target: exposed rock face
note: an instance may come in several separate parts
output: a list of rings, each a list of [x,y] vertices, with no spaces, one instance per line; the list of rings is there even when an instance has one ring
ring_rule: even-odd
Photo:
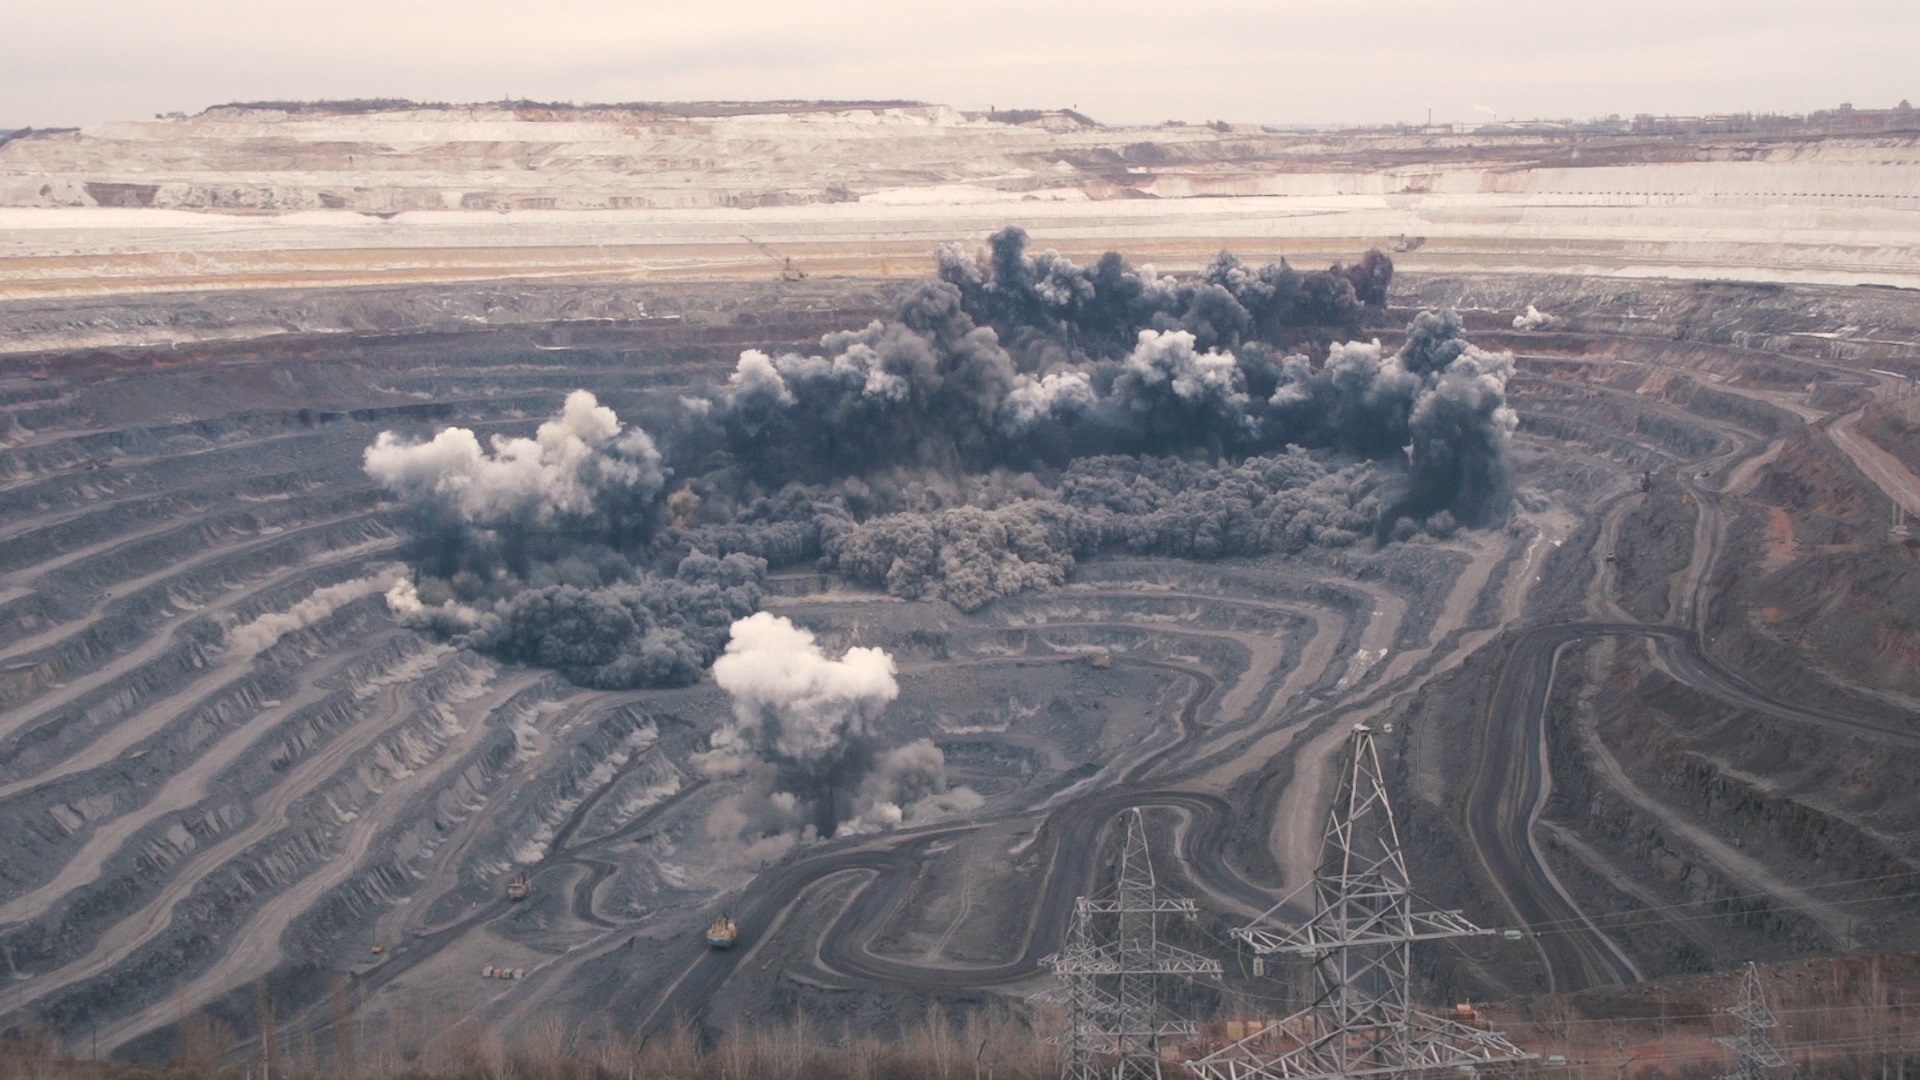
[[[216,107],[188,117],[102,124],[85,130],[26,134],[0,150],[0,205],[148,207],[252,211],[567,210],[741,208],[827,204],[863,198],[934,205],[1006,194],[1073,200],[1108,197],[1359,196],[1584,195],[1633,204],[1710,195],[1715,206],[1737,208],[1779,198],[1906,202],[1914,198],[1904,178],[1920,156],[1913,137],[1893,136],[1786,140],[1709,138],[1690,144],[1630,135],[1587,141],[1572,155],[1566,138],[1551,135],[1347,136],[1283,134],[1229,125],[1107,129],[1064,113],[963,114],[947,106],[899,104],[847,107],[768,104],[735,110],[657,107],[558,109],[496,105],[435,107],[396,104],[388,108],[333,112],[323,107]]]
[[[1916,136],[1765,138],[1643,136],[1294,134],[1220,124],[1108,129],[1067,114],[970,114],[924,105],[649,108],[419,107],[402,104],[365,109],[218,107],[193,116],[24,134],[0,144],[0,227],[16,234],[0,267],[0,297],[203,287],[216,274],[235,287],[554,277],[764,277],[777,272],[744,235],[817,272],[903,276],[932,243],[1021,223],[1042,243],[1073,249],[1123,245],[1163,268],[1196,268],[1224,246],[1251,256],[1286,253],[1301,262],[1389,243],[1407,270],[1543,270],[1649,276],[1920,286],[1920,198],[1911,191],[1920,145]]]

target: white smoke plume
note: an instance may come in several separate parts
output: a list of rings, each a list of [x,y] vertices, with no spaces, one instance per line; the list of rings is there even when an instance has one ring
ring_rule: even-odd
[[[1003,432],[1017,437],[1062,418],[1070,418],[1091,410],[1098,401],[1087,372],[1081,371],[1050,372],[1038,377],[1026,374],[1017,375],[1014,384],[1000,404],[999,422]]]
[[[1541,312],[1533,304],[1529,304],[1525,312],[1515,317],[1512,321],[1513,329],[1529,331],[1545,329],[1551,327],[1555,321],[1552,315]]]
[[[794,399],[784,377],[768,354],[758,349],[749,349],[742,353],[728,382],[727,391],[733,395],[752,395],[769,397],[781,405],[791,405]],[[704,399],[692,399],[709,405]]]
[[[844,755],[853,738],[867,734],[869,723],[899,692],[894,661],[885,651],[875,648],[852,647],[839,659],[830,659],[821,650],[811,632],[780,616],[761,611],[734,623],[724,654],[713,662],[714,681],[732,698],[732,723],[716,732],[700,766],[712,776],[739,772],[754,760],[776,760],[814,766],[827,764]]]
[[[403,618],[423,614],[427,607],[420,598],[416,587],[410,580],[402,579],[393,584],[385,594],[385,599],[389,609],[392,613]]]
[[[1233,355],[1213,350],[1197,352],[1195,335],[1185,331],[1167,331],[1144,330],[1139,333],[1137,345],[1124,363],[1124,376],[1136,380],[1141,388],[1169,388],[1174,396],[1186,402],[1241,406],[1248,401],[1238,362]]]
[[[753,845],[774,837],[810,842],[819,839],[817,829],[808,821],[808,809],[797,794],[777,789],[780,780],[777,768],[758,762],[746,774],[741,790],[718,801],[706,819],[705,831],[709,838],[718,841],[745,841]]]
[[[805,840],[880,831],[925,818],[977,809],[983,799],[969,788],[948,788],[942,751],[927,739],[876,752],[869,725],[899,693],[894,661],[883,649],[854,647],[837,659],[826,656],[811,633],[781,617],[763,611],[735,622],[725,653],[712,664],[715,680],[732,698],[732,721],[713,734],[708,751],[696,757],[696,765],[711,777],[745,776],[744,789],[718,804],[707,825],[715,838],[743,838],[752,844],[782,834]]]
[[[472,430],[452,427],[440,431],[429,443],[408,443],[392,432],[383,432],[364,454],[364,470],[380,484],[406,501],[439,503],[460,520],[475,524],[514,521],[545,523],[559,516],[582,516],[596,511],[600,493],[618,489],[646,499],[665,486],[660,454],[647,432],[637,427],[625,428],[612,409],[599,404],[592,392],[576,390],[567,396],[560,413],[541,425],[533,438],[493,436],[486,450]]]
[[[226,638],[227,650],[237,653],[258,653],[272,646],[288,633],[313,626],[354,600],[396,587],[396,578],[402,571],[395,569],[378,574],[339,583],[317,589],[285,611],[265,613],[228,631]]]
[[[445,628],[451,633],[467,632],[495,621],[493,615],[450,598],[431,605],[421,598],[414,582],[402,577],[385,592],[384,598],[389,611],[400,619],[403,624],[419,628]]]

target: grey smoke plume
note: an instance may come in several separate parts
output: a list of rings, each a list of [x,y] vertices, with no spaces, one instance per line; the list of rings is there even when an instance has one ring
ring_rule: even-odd
[[[1061,419],[1073,421],[1091,410],[1097,401],[1089,373],[1085,371],[1070,370],[1050,373],[1040,376],[1020,374],[997,411],[1002,433],[1017,439],[1033,435],[1043,426]]]
[[[1486,525],[1505,514],[1507,414],[1501,412],[1509,369],[1476,349],[1471,362],[1447,374],[1471,347],[1457,318],[1423,313],[1410,327],[1406,346],[1389,357],[1374,343],[1327,343],[1316,362],[1314,331],[1351,324],[1361,309],[1355,279],[1380,301],[1392,266],[1383,256],[1348,269],[1301,275],[1282,264],[1254,270],[1223,254],[1200,279],[1172,282],[1109,257],[1084,270],[1054,253],[1026,256],[1024,234],[1010,229],[995,236],[990,254],[975,261],[950,246],[941,255],[942,282],[922,286],[901,303],[896,320],[822,338],[822,353],[772,356],[749,350],[700,415],[709,448],[717,444],[763,491],[791,484],[826,484],[881,469],[916,468],[944,476],[1063,466],[1088,455],[1198,453],[1228,460],[1294,446],[1328,448],[1409,467],[1409,482],[1391,517],[1447,510],[1462,522]],[[1453,408],[1469,369],[1498,401]],[[1292,339],[1303,351],[1275,350]]]
[[[524,589],[498,605],[495,620],[463,642],[506,659],[556,668],[581,685],[611,688],[688,685],[698,680],[725,640],[725,626],[760,607],[765,561],[737,553],[718,558],[695,552],[682,560],[671,578],[648,574],[595,589],[563,584]]]
[[[903,598],[945,600],[969,612],[1003,596],[1058,587],[1067,580],[1077,560],[1107,549],[1194,559],[1300,551],[1309,546],[1339,548],[1358,543],[1382,528],[1377,476],[1364,465],[1333,463],[1327,456],[1295,448],[1280,454],[1250,458],[1231,468],[1166,458],[1111,456],[1074,461],[1044,498],[1020,498],[992,507],[969,506],[883,515],[859,522],[831,518],[822,523],[822,565],[843,576]]]
[[[920,739],[878,754],[871,771],[863,778],[856,796],[853,816],[839,825],[836,834],[841,836],[884,831],[925,819],[968,813],[980,807],[984,801],[971,787],[948,787],[943,752],[928,739]]]
[[[1210,350],[1203,354],[1196,352],[1194,335],[1187,331],[1140,331],[1137,345],[1125,362],[1121,377],[1125,387],[1116,386],[1116,391],[1130,397],[1170,392],[1175,398],[1190,404],[1214,407],[1237,413],[1244,409],[1248,399],[1236,359],[1230,354]]]
[[[1504,512],[1512,497],[1512,479],[1508,448],[1519,418],[1506,403],[1505,388],[1514,368],[1512,354],[1493,354],[1471,347],[1436,376],[1416,403],[1408,424],[1412,437],[1408,453],[1412,467],[1411,480],[1400,504],[1406,513],[1419,516],[1444,512],[1478,525]]]
[[[652,438],[582,390],[568,394],[559,412],[528,438],[492,437],[486,450],[468,428],[444,428],[429,442],[413,443],[383,432],[365,454],[365,471],[415,510],[419,519],[412,556],[423,577],[388,592],[388,606],[408,624],[501,658],[555,668],[582,685],[612,688],[683,685],[696,681],[722,648],[730,623],[758,609],[766,561],[735,551],[720,559],[692,549],[638,570],[614,546],[655,518],[667,474]]]
[[[518,582],[501,587],[492,601],[468,602],[453,590],[461,583],[429,578],[419,584],[404,582],[387,592],[388,607],[407,624],[503,659],[556,669],[580,685],[605,688],[686,685],[697,681],[725,643],[728,625],[760,608],[766,562],[738,552],[719,559],[696,551],[680,560],[671,576],[644,573],[627,580],[524,585]]]
[[[367,471],[416,511],[413,590],[394,605],[411,622],[509,659],[550,666],[595,686],[675,685],[694,679],[725,643],[730,625],[756,608],[765,568],[808,562],[905,597],[946,599],[969,610],[1011,593],[1060,585],[1079,560],[1110,550],[1204,558],[1381,541],[1498,522],[1508,510],[1513,414],[1504,401],[1512,358],[1473,348],[1456,317],[1422,313],[1398,351],[1352,340],[1367,309],[1384,304],[1393,266],[1378,252],[1323,272],[1249,266],[1224,253],[1196,277],[1168,278],[1111,254],[1084,268],[1053,252],[1030,255],[1020,230],[999,232],[979,258],[950,245],[939,253],[939,277],[906,294],[890,319],[820,338],[819,349],[775,355],[748,349],[723,384],[679,398],[674,414],[649,418],[660,445],[581,391],[531,438],[481,440],[460,428],[416,444],[387,432],[367,451]]]
[[[1028,500],[991,510],[969,505],[935,512],[885,515],[856,525],[827,525],[823,564],[853,581],[885,588],[890,594],[908,599],[944,599],[970,612],[998,597],[1064,585],[1078,555],[1098,550],[1098,528],[1083,515],[1057,503]]]
[[[1003,455],[995,436],[995,414],[1016,383],[1013,363],[991,330],[977,327],[959,308],[960,296],[951,286],[929,282],[901,302],[894,321],[823,336],[820,353],[769,355],[749,349],[699,418],[713,425],[732,459],[765,487],[796,481],[819,482],[862,473],[883,462],[890,466],[914,465],[946,472],[978,470]]]

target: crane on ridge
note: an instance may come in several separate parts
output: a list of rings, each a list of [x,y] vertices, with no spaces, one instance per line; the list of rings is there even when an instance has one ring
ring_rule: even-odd
[[[781,278],[785,281],[796,281],[805,279],[809,276],[806,271],[795,266],[791,257],[782,256],[767,245],[749,236],[742,235],[741,238],[756,247],[769,258],[782,265]]]

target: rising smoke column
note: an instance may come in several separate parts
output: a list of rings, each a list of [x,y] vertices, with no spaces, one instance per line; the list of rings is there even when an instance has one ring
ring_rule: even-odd
[[[916,818],[978,807],[980,798],[968,789],[948,789],[942,752],[927,739],[884,750],[873,739],[872,723],[899,692],[894,661],[883,649],[852,647],[837,659],[826,655],[811,632],[782,617],[761,612],[735,622],[724,654],[712,664],[715,681],[730,697],[731,717],[710,739],[710,749],[696,757],[696,765],[710,777],[746,776],[745,792],[724,806],[710,825],[717,835],[759,837],[788,832],[821,837],[891,828]]]
[[[1211,349],[1201,353],[1195,333],[1184,330],[1168,331],[1142,330],[1107,392],[1094,411],[1108,430],[1102,433],[1103,449],[1151,452],[1161,447],[1200,444],[1213,456],[1247,445],[1258,438],[1259,420],[1250,411],[1246,376],[1234,354]]]
[[[715,734],[709,763],[724,772],[744,754],[803,763],[828,762],[843,753],[853,738],[866,735],[871,720],[899,694],[894,661],[883,649],[852,647],[839,659],[829,659],[819,647],[812,633],[784,618],[761,611],[734,623],[724,654],[714,662],[714,681],[730,695],[733,723]]]
[[[820,353],[770,355],[749,349],[700,415],[720,427],[729,455],[762,484],[823,480],[871,469],[876,463],[908,464],[941,472],[973,471],[991,464],[998,455],[993,424],[1001,403],[1016,383],[1013,364],[992,330],[978,327],[960,308],[960,293],[949,285],[929,281],[899,302],[895,320],[822,337]]]
[[[940,255],[941,281],[921,286],[902,302],[894,320],[823,338],[819,354],[745,352],[726,385],[705,399],[700,414],[741,471],[763,487],[832,481],[905,467],[940,476],[1061,466],[1090,455],[1200,452],[1217,461],[1305,445],[1407,464],[1410,473],[1390,516],[1426,516],[1443,511],[1467,525],[1491,524],[1505,513],[1510,471],[1505,454],[1513,424],[1503,396],[1512,365],[1467,343],[1457,318],[1424,314],[1411,325],[1405,347],[1389,356],[1375,343],[1318,344],[1323,331],[1352,329],[1363,306],[1383,304],[1393,265],[1375,252],[1353,266],[1302,275],[1283,263],[1254,269],[1223,253],[1199,278],[1174,281],[1110,256],[1085,269],[1052,252],[1028,256],[1024,232],[1010,228],[993,236],[988,254],[975,260],[950,244]],[[1320,352],[1278,350],[1290,341]]]
[[[701,415],[724,430],[731,457],[761,484],[823,482],[912,468],[925,478],[1061,467],[1093,455],[1200,452],[1211,460],[1232,460],[1298,446],[1335,450],[1409,468],[1393,518],[1443,512],[1470,526],[1494,523],[1506,512],[1510,472],[1506,454],[1514,419],[1504,400],[1512,359],[1471,346],[1457,317],[1421,313],[1410,326],[1405,346],[1390,354],[1375,341],[1332,344],[1318,363],[1307,353],[1277,354],[1262,341],[1243,342],[1236,350],[1204,344],[1232,320],[1214,316],[1195,329],[1142,329],[1115,355],[1013,373],[995,332],[977,327],[963,308],[977,306],[989,315],[1041,310],[1042,326],[1058,326],[1072,308],[1047,309],[1032,266],[1018,273],[1026,291],[1000,289],[994,274],[975,266],[980,300],[954,302],[955,285],[923,287],[905,308],[917,322],[875,323],[862,333],[824,338],[839,353],[768,355],[750,350]],[[1268,278],[1220,259],[1214,267],[1264,312]],[[1222,284],[1194,292],[1186,324],[1216,296],[1239,303]],[[1352,289],[1343,276],[1325,275],[1338,288]]]
[[[1010,227],[991,238],[989,254],[976,260],[954,244],[939,251],[940,281],[924,283],[899,302],[894,319],[823,337],[818,354],[745,352],[726,384],[708,399],[700,415],[720,429],[729,452],[762,485],[827,479],[903,462],[944,473],[1054,463],[1098,453],[1244,450],[1257,440],[1257,419],[1246,410],[1248,386],[1270,394],[1272,378],[1248,373],[1264,364],[1264,351],[1293,341],[1310,346],[1329,333],[1355,331],[1363,305],[1353,282],[1363,281],[1369,302],[1383,304],[1392,261],[1375,252],[1354,268],[1302,274],[1283,263],[1251,269],[1224,252],[1198,279],[1164,278],[1111,254],[1084,269],[1051,250],[1030,257],[1024,231]],[[1231,352],[1245,344],[1262,346],[1250,363]]]
[[[899,694],[893,659],[880,648],[851,648],[838,660],[825,656],[811,632],[781,617],[761,612],[735,622],[724,654],[713,663],[714,680],[730,696],[731,720],[712,734],[710,748],[695,761],[710,777],[755,773],[748,800],[767,804],[750,808],[750,821],[783,828],[795,823],[822,836],[831,836],[868,765],[870,722]]]

